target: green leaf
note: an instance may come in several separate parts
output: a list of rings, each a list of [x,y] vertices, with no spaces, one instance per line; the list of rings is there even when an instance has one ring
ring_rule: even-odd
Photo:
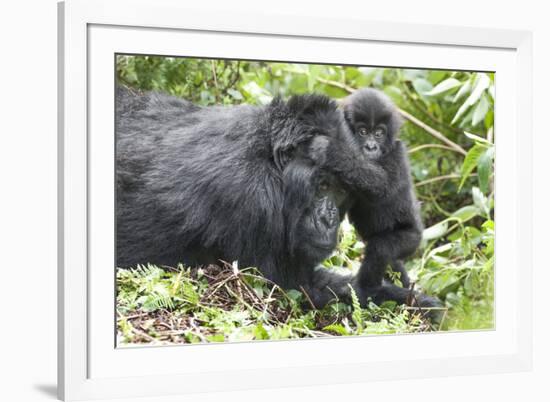
[[[403,98],[403,94],[401,90],[397,87],[392,85],[387,85],[389,86],[384,87],[384,93],[390,97],[394,102],[399,103]]]
[[[485,117],[484,122],[485,128],[489,130],[493,128],[494,122],[494,112],[491,108],[491,110],[489,110]]]
[[[444,220],[428,228],[424,229],[422,237],[424,241],[436,239],[441,237],[447,232],[448,228],[448,221]]]
[[[241,93],[237,90],[231,88],[227,90],[227,93],[233,97],[233,98],[237,100],[241,100],[244,99]]]
[[[380,308],[389,309],[387,310],[393,311],[395,310],[397,306],[397,302],[395,301],[390,300],[383,302],[380,306]]]
[[[461,179],[458,190],[460,191],[466,180],[477,165],[479,159],[486,149],[483,145],[476,144],[469,150],[463,162],[461,169]]]
[[[225,341],[225,337],[223,334],[217,333],[219,334],[215,334],[207,336],[206,339],[211,342],[223,342]]]
[[[463,84],[462,85],[459,90],[455,95],[452,101],[454,103],[455,103],[460,99],[470,92],[471,88],[471,84],[470,79]]]
[[[472,198],[475,205],[482,211],[487,215],[489,215],[490,209],[490,201],[483,193],[480,189],[476,187],[472,187]]]
[[[413,81],[414,79],[421,78],[426,78],[427,76],[427,70],[406,69],[402,71],[404,80]],[[363,66],[358,69],[363,70]]]
[[[478,101],[482,95],[484,91],[488,88],[490,84],[490,80],[489,76],[485,73],[477,73],[476,80],[473,91],[472,92],[468,99],[472,105]]]
[[[491,142],[490,142],[486,139],[477,135],[464,131],[465,136],[479,144],[477,145],[492,145]]]
[[[462,223],[466,222],[476,216],[479,215],[480,209],[474,205],[469,205],[459,209],[452,214],[452,217],[459,219]]]
[[[473,292],[474,287],[473,286],[473,280],[474,276],[472,272],[469,272],[464,282],[464,290],[465,290],[467,294],[471,295]]]
[[[475,109],[472,119],[472,125],[475,126],[479,123],[484,120],[487,113],[489,111],[490,105],[489,101],[488,101],[486,96],[481,96],[480,100]]]
[[[321,66],[315,65],[310,65],[309,64],[308,69],[309,70],[307,75],[308,79],[308,91],[312,92],[317,81],[317,79],[321,72]]]
[[[462,85],[462,83],[456,79],[454,78],[449,78],[437,84],[434,88],[433,88],[429,91],[424,93],[425,95],[430,96],[436,96]]]
[[[300,291],[293,289],[291,289],[286,291],[286,295],[292,300],[296,302],[300,302],[303,296],[303,295]]]
[[[495,227],[494,221],[492,220],[486,220],[482,225],[483,228],[488,232],[493,232]]]
[[[455,124],[458,120],[467,110],[470,106],[471,105],[466,102],[464,102],[460,107],[457,112],[453,119],[452,118],[451,124]]]
[[[192,305],[196,305],[198,304],[200,300],[200,296],[195,288],[191,282],[183,282],[181,289],[182,297],[187,302]]]
[[[423,78],[417,78],[412,81],[413,86],[416,92],[420,94],[424,94],[432,90],[433,86],[430,82]]]
[[[272,99],[272,95],[265,89],[260,87],[255,81],[250,81],[243,86],[243,90],[247,92],[247,93],[261,104],[265,104],[269,103]]]
[[[444,77],[448,76],[449,72],[444,70],[430,70],[428,74],[427,79],[433,84],[439,83]]]
[[[494,153],[494,146],[486,150],[479,158],[477,162],[478,179],[481,191],[485,194],[489,192],[489,181],[492,169],[492,164]]]
[[[264,340],[269,339],[269,334],[266,329],[265,329],[261,323],[258,323],[254,329],[253,331],[254,337],[257,340]]]
[[[362,311],[359,300],[353,288],[349,283],[348,285],[350,289],[353,310],[352,313],[352,319],[356,325],[357,327],[357,333],[361,333],[363,329],[362,315]]]
[[[324,327],[323,326],[323,331],[328,331],[333,332],[340,335],[345,336],[350,334],[346,328],[342,325],[337,323],[333,324],[331,324]]]
[[[476,79],[474,86],[474,88],[469,96],[463,104],[462,104],[450,124],[456,123],[461,116],[473,105],[479,100],[485,90],[489,87],[490,80],[486,73],[478,73]]]

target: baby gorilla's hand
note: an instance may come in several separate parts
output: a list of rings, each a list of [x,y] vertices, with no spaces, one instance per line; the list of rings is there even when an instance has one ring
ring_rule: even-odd
[[[308,158],[312,161],[318,166],[324,166],[326,163],[331,142],[330,138],[326,136],[315,136],[311,141],[308,148],[307,154]]]

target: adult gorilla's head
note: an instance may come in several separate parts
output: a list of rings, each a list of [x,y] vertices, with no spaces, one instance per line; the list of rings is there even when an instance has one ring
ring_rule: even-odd
[[[333,175],[328,174],[306,160],[297,158],[288,164],[284,170],[284,210],[288,249],[294,261],[304,262],[311,266],[315,266],[329,256],[336,247],[339,224],[345,212],[346,204],[349,199],[345,191]]]

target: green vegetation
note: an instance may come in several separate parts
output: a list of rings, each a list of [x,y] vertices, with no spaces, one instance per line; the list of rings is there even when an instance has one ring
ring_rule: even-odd
[[[438,296],[449,310],[439,328],[433,328],[418,311],[390,303],[361,309],[355,302],[350,306],[336,301],[322,310],[302,308],[309,300],[299,289],[284,291],[265,280],[254,268],[230,266],[223,268],[211,266],[193,270],[185,267],[164,268],[149,266],[117,271],[119,340],[124,344],[143,343],[185,343],[414,332],[437,330],[493,329],[494,272],[493,170],[494,152],[494,74],[487,73],[255,62],[133,56],[119,56],[117,60],[118,81],[137,90],[157,90],[180,96],[202,105],[247,103],[264,105],[274,97],[311,92],[323,93],[336,99],[344,97],[357,88],[371,86],[382,90],[391,97],[402,111],[406,121],[400,135],[409,148],[412,172],[426,227],[422,245],[415,256],[406,262],[416,289]],[[324,264],[328,267],[358,268],[364,247],[349,223],[342,223],[339,247]]]

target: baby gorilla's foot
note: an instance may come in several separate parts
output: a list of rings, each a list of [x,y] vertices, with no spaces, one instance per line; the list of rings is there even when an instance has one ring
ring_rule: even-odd
[[[369,298],[378,305],[386,301],[394,301],[399,304],[403,304],[411,307],[414,312],[418,313],[427,318],[436,326],[440,324],[444,316],[445,310],[443,303],[438,299],[413,290],[400,287],[388,282],[383,282],[382,285],[375,287],[364,287],[356,289],[362,306],[367,307]]]

